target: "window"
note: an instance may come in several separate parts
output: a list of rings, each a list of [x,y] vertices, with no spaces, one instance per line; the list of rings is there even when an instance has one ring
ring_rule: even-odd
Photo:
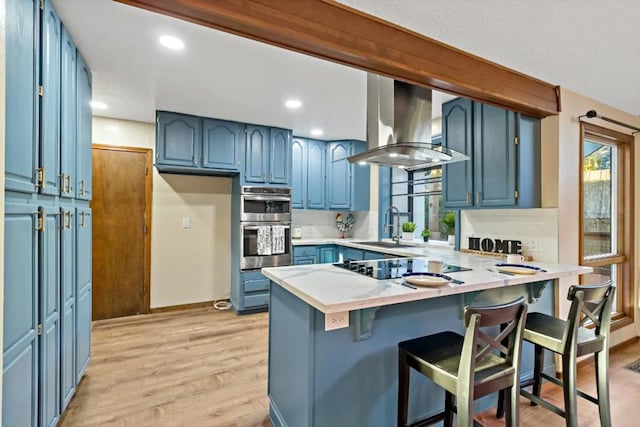
[[[634,282],[633,255],[634,251],[633,228],[634,211],[633,206],[633,140],[631,136],[583,122],[582,127],[581,160],[580,169],[581,179],[580,204],[581,216],[580,221],[581,231],[580,244],[581,264],[593,268],[593,273],[581,276],[581,284],[594,284],[612,280],[616,286],[617,295],[613,308],[614,325],[620,326],[633,322],[633,286]]]
[[[441,209],[442,197],[442,166],[420,171],[407,171],[396,168],[391,168],[391,204],[399,209],[401,222],[410,221],[416,223],[415,237],[419,239],[421,231],[427,228],[431,231],[430,240],[447,240],[447,235],[441,219],[445,212]]]

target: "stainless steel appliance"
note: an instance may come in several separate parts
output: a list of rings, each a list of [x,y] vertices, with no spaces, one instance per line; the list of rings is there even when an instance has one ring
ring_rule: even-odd
[[[240,221],[263,221],[282,222],[291,221],[291,188],[247,187],[242,187],[240,198]]]
[[[395,259],[352,261],[346,261],[332,265],[380,280],[400,278],[404,273],[417,272],[428,272],[428,258],[393,258]],[[444,265],[443,273],[451,273],[472,270],[469,268],[447,264]]]
[[[242,187],[240,197],[240,231],[239,235],[240,259],[240,270],[258,269],[263,267],[284,266],[291,264],[292,257],[291,232],[291,190],[287,188]],[[271,253],[260,250],[259,239],[260,230],[268,229],[273,230],[273,227],[281,227],[284,235],[284,241],[280,251]]]

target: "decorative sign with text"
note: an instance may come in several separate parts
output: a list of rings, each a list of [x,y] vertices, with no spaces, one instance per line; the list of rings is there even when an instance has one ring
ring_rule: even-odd
[[[474,250],[486,252],[492,252],[506,254],[522,254],[522,242],[518,240],[506,240],[475,237],[468,237],[469,242],[468,246],[470,250]]]

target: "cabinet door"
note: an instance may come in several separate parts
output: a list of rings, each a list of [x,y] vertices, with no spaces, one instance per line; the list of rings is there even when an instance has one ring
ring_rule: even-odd
[[[202,144],[202,120],[198,117],[173,113],[163,112],[157,112],[157,138],[156,151],[157,163],[163,165],[167,165],[189,167],[197,167],[200,154],[200,148]]]
[[[329,246],[327,247],[321,247],[320,250],[320,262],[323,263],[332,263],[336,262],[337,259],[336,254],[336,248],[333,246]]]
[[[474,103],[474,174],[475,204],[478,207],[515,206],[516,174],[515,113],[496,107],[478,103]]]
[[[87,207],[77,208],[76,235],[76,281],[76,350],[75,364],[76,376],[76,383],[79,382],[86,369],[90,359],[91,350],[92,288],[92,220],[91,209]]]
[[[59,208],[45,210],[45,230],[40,233],[40,246],[39,250],[40,262],[40,320],[42,332],[40,339],[40,400],[40,422],[42,426],[55,426],[60,413],[60,277],[60,235],[61,217]]]
[[[239,123],[212,119],[203,119],[203,167],[207,168],[234,171],[239,171],[242,148],[244,144],[244,125]]]
[[[244,182],[263,183],[267,182],[267,173],[269,166],[269,129],[263,126],[247,125],[246,130],[245,163]]]
[[[516,114],[516,132],[519,142],[516,148],[517,154],[517,180],[516,188],[519,194],[516,201],[517,207],[524,208],[537,208],[541,207],[541,123],[539,119],[522,115],[523,114]]]
[[[307,197],[307,183],[306,179],[307,175],[307,144],[305,140],[297,138],[292,140],[291,158],[292,156],[292,171],[291,200],[292,208],[297,209],[304,209],[306,206],[305,202]]]
[[[312,209],[326,209],[326,147],[325,142],[309,140],[307,147],[308,152],[307,173],[307,208]]]
[[[274,184],[281,184],[290,185],[291,179],[291,133],[288,129],[270,128],[269,172],[269,183]]]
[[[370,166],[368,165],[352,164],[352,194],[353,194],[351,206],[351,210],[368,211],[370,207]],[[367,143],[363,141],[352,141],[352,155],[367,150]]]
[[[443,207],[448,208],[473,207],[473,163],[474,156],[472,142],[473,144],[473,118],[472,101],[459,98],[443,104],[442,111],[442,145],[470,156],[472,160],[449,164],[443,166]]]
[[[37,74],[39,57],[38,53],[39,37],[39,1],[6,0],[6,33],[5,90],[6,113],[5,130],[5,189],[31,193],[35,192],[35,169],[38,164],[38,98],[37,89],[39,78]]]
[[[343,141],[331,143],[327,145],[327,150],[328,174],[327,178],[328,186],[328,209],[350,209],[351,205],[351,165],[347,159],[351,152],[351,143]]]
[[[35,206],[29,205],[6,203],[5,208],[4,241],[4,296],[3,333],[2,420],[5,426],[29,426],[34,427],[38,425],[38,356],[39,352],[38,331],[38,308],[39,304],[38,285],[38,263],[37,242],[38,232],[34,231],[37,210]],[[9,0],[9,5],[16,0]]]
[[[60,72],[61,47],[62,43],[61,24],[50,0],[46,0],[44,6],[42,28],[42,83],[44,90],[41,103],[41,128],[40,165],[44,170],[44,182],[40,189],[42,194],[58,195],[60,191]]]
[[[76,375],[75,364],[75,346],[76,342],[75,313],[76,304],[75,267],[76,258],[75,249],[75,224],[78,219],[74,208],[63,208],[61,238],[61,341],[60,354],[61,412],[65,410],[75,391],[75,379]]]
[[[309,265],[316,264],[317,262],[317,257],[315,256],[302,256],[298,257],[294,257],[294,265]]]
[[[76,106],[77,100],[76,87],[77,59],[76,47],[67,31],[63,27],[61,66],[61,132],[60,136],[61,144],[61,161],[60,165],[61,183],[61,187],[60,196],[67,198],[73,198],[75,195],[75,181],[77,180],[76,169],[77,165],[76,160],[77,143],[76,134],[77,131],[76,126],[77,115]]]
[[[77,128],[76,132],[77,144],[77,152],[76,157],[77,161],[76,198],[84,200],[91,200],[92,196],[92,110],[91,106],[92,92],[92,77],[91,72],[82,57],[78,51],[76,60],[77,64],[76,78],[77,86],[76,91],[77,101],[76,105],[77,119]]]

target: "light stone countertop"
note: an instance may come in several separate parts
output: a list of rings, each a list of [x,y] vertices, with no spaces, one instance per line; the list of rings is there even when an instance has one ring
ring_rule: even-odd
[[[588,273],[593,270],[588,267],[532,262],[523,264],[535,265],[548,271],[531,275],[507,275],[486,270],[500,261],[493,258],[471,255],[453,251],[448,247],[439,248],[428,247],[426,248],[406,248],[394,249],[392,253],[441,260],[449,264],[472,268],[471,271],[448,273],[450,277],[464,282],[464,284],[449,284],[438,287],[420,287],[413,289],[400,285],[402,279],[378,280],[328,264],[299,265],[261,269],[262,273],[274,282],[323,313],[336,313],[437,297],[543,281]],[[337,239],[341,245],[388,253],[390,250],[360,244],[342,239]]]

